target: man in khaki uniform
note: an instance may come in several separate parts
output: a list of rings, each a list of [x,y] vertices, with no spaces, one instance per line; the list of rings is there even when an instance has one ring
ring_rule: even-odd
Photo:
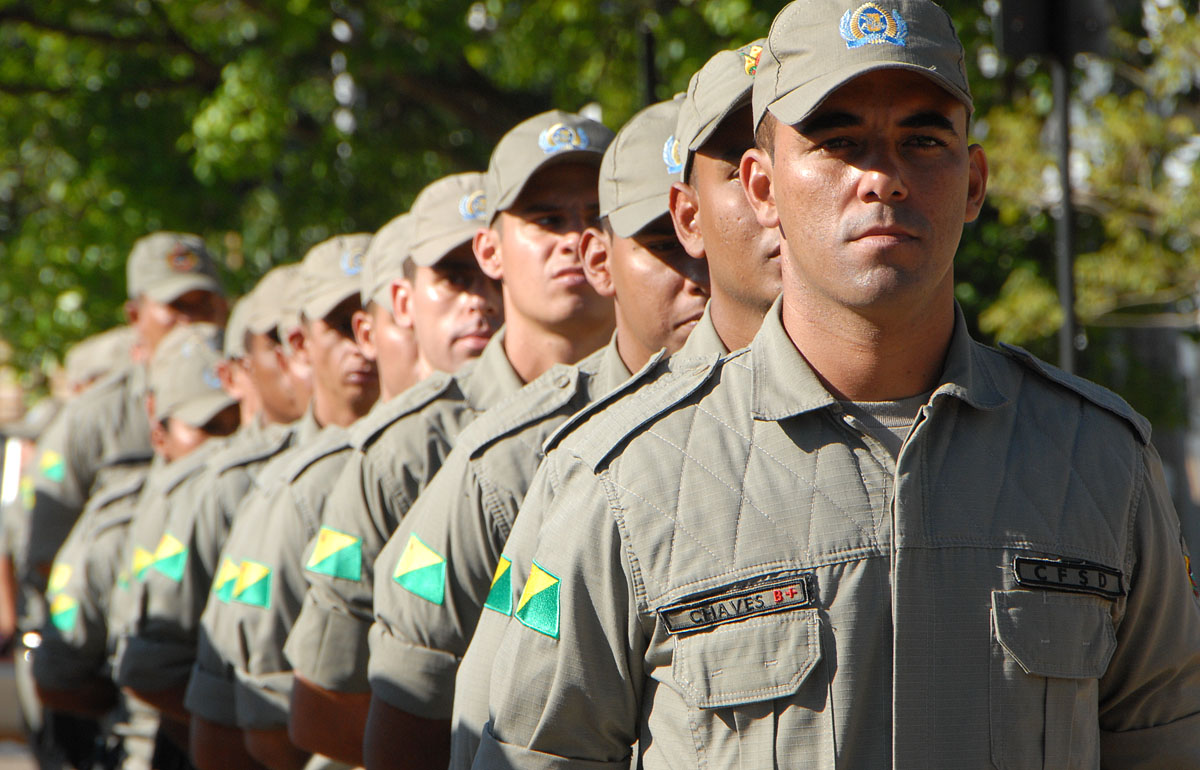
[[[245,495],[256,467],[288,446],[289,431],[266,415],[286,413],[292,408],[290,397],[281,396],[282,388],[274,386],[261,393],[256,385],[263,375],[253,376],[247,364],[247,342],[255,337],[249,326],[261,315],[258,304],[269,301],[256,289],[236,304],[225,333],[224,358],[216,365],[226,391],[238,401],[241,418],[240,430],[227,441],[214,446],[214,451],[197,470],[196,495],[173,496],[162,525],[162,545],[174,553],[168,569],[150,569],[144,573],[142,589],[144,598],[136,604],[116,646],[114,677],[118,683],[181,724],[189,722],[182,700],[194,658],[199,619],[210,588],[219,550],[218,537],[223,539],[234,504]],[[274,291],[282,285],[264,279],[259,285]],[[269,299],[272,304],[278,301],[277,294]]]
[[[1012,349],[992,350],[972,341],[953,299],[953,259],[963,224],[977,216],[986,190],[986,160],[965,135],[971,106],[961,50],[948,15],[930,2],[903,0],[848,6],[828,0],[805,0],[786,6],[772,25],[753,90],[761,146],[744,157],[740,176],[761,224],[781,230],[784,290],[748,350],[673,370],[559,440],[525,506],[546,508],[546,522],[492,673],[492,720],[475,761],[476,767],[628,767],[636,740],[640,767],[718,766],[895,767],[1192,767],[1200,761],[1200,607],[1189,586],[1179,529],[1144,420],[1111,393]]]
[[[134,326],[125,325],[110,329],[87,338],[68,349],[64,357],[63,366],[67,390],[70,395],[80,395],[98,381],[130,360],[133,349],[137,342],[137,331]]]
[[[21,549],[28,567],[19,578],[37,594],[44,592],[49,566],[105,467],[150,456],[149,429],[144,406],[145,366],[132,363],[97,383],[63,410],[40,440],[33,510]],[[160,232],[140,238],[134,245],[126,265],[128,296],[126,315],[137,332],[140,360],[150,357],[163,336],[176,325],[199,321],[223,323],[226,307],[217,278],[215,265],[202,240],[196,235]],[[44,622],[44,607],[32,603],[22,628],[36,628]]]
[[[684,179],[673,184],[671,192],[671,211],[677,235],[691,255],[707,261],[713,295],[706,313],[690,339],[686,352],[706,352],[710,349],[736,350],[749,344],[781,287],[778,231],[759,225],[741,187],[737,172],[742,153],[754,145],[750,100],[754,76],[765,40],[760,39],[740,48],[718,52],[690,80],[676,132]]]
[[[236,402],[223,391],[215,374],[221,330],[209,324],[195,324],[177,328],[164,337],[148,370],[147,407],[151,417],[152,444],[157,458],[148,470],[141,462],[114,468],[110,476],[116,483],[106,486],[87,517],[81,519],[58,554],[47,594],[51,609],[50,621],[43,629],[43,643],[35,653],[35,672],[44,701],[55,707],[95,715],[105,713],[118,702],[107,662],[117,640],[115,630],[134,602],[135,583],[150,569],[167,569],[175,555],[150,545],[131,568],[133,529],[140,526],[143,540],[153,539],[154,520],[188,478],[212,438],[227,435],[237,424]],[[149,763],[148,747],[153,743],[153,727],[132,732],[141,749],[127,745],[125,750]],[[130,702],[128,707],[138,724],[153,725],[155,721],[146,709]]]
[[[679,159],[686,182],[674,181],[670,194],[671,213],[677,235],[692,256],[707,262],[712,293],[704,314],[674,359],[723,354],[748,344],[780,289],[779,242],[777,231],[759,225],[736,176],[740,155],[754,143],[750,105],[751,89],[764,39],[714,55],[692,78],[680,107],[673,148],[666,155]],[[483,611],[459,666],[453,701],[452,769],[470,767],[488,716],[488,693],[492,667],[509,615]],[[504,547],[505,560],[512,565],[506,580],[516,595],[500,606],[510,606],[519,598],[540,527],[542,510],[530,510],[515,523]],[[629,382],[623,390],[634,390],[638,382]],[[622,394],[614,394],[605,404],[614,403]]]
[[[489,597],[507,590],[506,556],[501,552],[530,480],[541,459],[540,444],[574,412],[617,387],[664,349],[669,353],[679,349],[703,312],[708,291],[704,263],[690,258],[677,241],[667,210],[669,189],[679,177],[679,163],[665,148],[672,147],[679,103],[663,101],[638,113],[619,131],[602,159],[598,192],[602,225],[585,230],[580,246],[588,279],[601,295],[614,298],[616,329],[611,343],[576,366],[557,366],[482,416],[465,431],[447,461],[380,555],[379,574],[399,577],[374,581],[375,622],[371,631],[370,679],[374,701],[416,716],[444,720],[450,716],[457,666],[484,607],[505,614],[505,606]],[[448,739],[444,731],[430,730],[397,735],[369,734],[365,742],[381,746],[401,740],[407,750],[372,758],[372,767],[417,767]],[[418,548],[437,556],[421,579],[403,569],[404,556]]]
[[[346,761],[357,762],[370,699],[367,684],[367,637],[371,620],[372,569],[378,552],[450,449],[464,424],[555,364],[577,361],[602,346],[612,330],[612,302],[597,295],[583,277],[579,248],[580,233],[596,219],[596,169],[612,134],[603,125],[569,113],[552,111],[529,118],[508,132],[493,151],[486,180],[486,197],[451,201],[459,212],[483,212],[475,224],[471,248],[484,274],[501,283],[505,328],[491,342],[471,371],[457,373],[453,389],[389,428],[390,438],[364,450],[362,471],[347,470],[346,490],[322,520],[329,535],[348,536],[361,551],[360,570],[349,569],[346,577],[315,573],[306,613],[338,632],[298,630],[292,653],[299,661],[317,640],[339,640],[302,664],[293,735],[320,750],[333,752]],[[425,238],[418,218],[414,256],[423,243],[435,253],[440,238]],[[431,417],[445,408],[457,414],[454,420]],[[339,730],[317,729],[334,723]]]
[[[374,365],[363,357],[352,337],[352,317],[360,307],[359,291],[364,255],[369,239],[367,235],[345,235],[332,238],[310,249],[293,279],[293,292],[298,298],[299,322],[281,319],[278,324],[287,331],[292,362],[311,373],[312,398],[309,408],[292,431],[291,448],[277,453],[256,473],[253,490],[238,504],[228,536],[223,543],[197,640],[196,657],[183,704],[191,714],[191,749],[194,762],[201,768],[252,766],[254,761],[242,745],[242,732],[238,726],[236,665],[244,665],[243,624],[254,624],[254,616],[270,591],[270,573],[258,573],[249,555],[263,547],[264,523],[271,499],[292,479],[295,473],[320,456],[322,448],[344,442],[344,428],[370,408],[379,389]]]

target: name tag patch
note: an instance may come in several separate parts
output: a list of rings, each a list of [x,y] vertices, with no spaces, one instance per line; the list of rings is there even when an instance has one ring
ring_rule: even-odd
[[[703,597],[689,599],[684,602],[659,608],[658,613],[669,634],[686,633],[759,616],[812,607],[815,603],[814,572],[789,572],[763,579],[742,582]]]
[[[1023,587],[1090,593],[1107,598],[1117,598],[1125,595],[1122,573],[1118,570],[1102,565],[1085,562],[1016,557],[1013,566],[1016,582]]]

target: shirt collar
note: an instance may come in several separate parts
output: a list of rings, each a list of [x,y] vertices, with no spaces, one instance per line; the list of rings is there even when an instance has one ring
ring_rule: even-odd
[[[492,337],[474,364],[461,375],[455,377],[468,401],[478,409],[486,409],[500,401],[509,394],[522,388],[525,384],[513,368],[504,349],[505,328],[501,327]]]
[[[683,357],[698,356],[705,357],[713,353],[724,355],[730,352],[717,333],[711,317],[711,300],[706,305],[701,317],[690,333],[686,342],[676,355]]]
[[[781,298],[776,299],[750,347],[752,352],[749,363],[752,371],[752,413],[757,420],[780,420],[832,405],[837,401],[824,387],[784,329],[781,316]],[[1004,405],[1008,399],[998,387],[983,357],[986,349],[971,338],[961,308],[955,302],[955,322],[939,385],[930,400],[946,396],[955,397],[979,409],[993,409]]]

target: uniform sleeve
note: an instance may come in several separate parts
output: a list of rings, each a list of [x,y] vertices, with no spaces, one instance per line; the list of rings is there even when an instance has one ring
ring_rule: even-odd
[[[95,678],[105,676],[109,649],[108,626],[106,617],[122,541],[123,528],[111,528],[94,538],[90,538],[86,546],[71,550],[69,561],[58,563],[71,571],[65,586],[51,599],[49,620],[42,629],[42,643],[34,654],[34,673],[40,685],[51,690],[70,690],[85,685]]]
[[[349,692],[363,692],[366,688],[367,629],[371,612],[371,590],[374,555],[379,552],[380,528],[389,515],[382,511],[389,506],[382,488],[387,483],[378,476],[380,471],[364,452],[355,451],[335,481],[329,504],[322,513],[323,524],[316,539],[306,551],[303,571],[308,587],[300,613],[288,638],[285,654],[293,666],[307,679],[326,689]],[[395,504],[408,507],[407,495],[401,491]]]
[[[313,534],[303,523],[313,517],[301,484],[294,483],[279,490],[267,510],[256,543],[245,543],[244,560],[265,567],[267,585],[261,595],[234,600],[241,608],[239,619],[246,642],[246,657],[234,666],[237,679],[236,695],[238,724],[245,729],[272,729],[286,726],[293,679],[292,667],[283,654],[284,645],[298,612],[308,583],[303,576],[302,555]]]
[[[583,465],[571,464],[551,498],[529,497],[525,507],[547,505],[536,554],[493,663],[490,690],[491,723],[484,731],[474,768],[629,767],[632,743],[636,740],[646,643],[636,602],[636,591],[619,532],[601,482]],[[518,528],[527,512],[523,508]]]
[[[1180,526],[1163,477],[1161,463],[1153,448],[1146,448],[1144,470],[1145,484],[1136,506],[1132,542],[1133,566],[1125,612],[1117,631],[1117,650],[1100,685],[1100,717],[1102,766],[1116,768],[1200,767],[1200,602],[1188,576],[1186,552],[1180,533]]]
[[[498,572],[502,543],[496,524],[498,500],[496,494],[487,494],[471,463],[467,452],[452,452],[445,466],[415,504],[381,556],[381,572],[375,584],[375,625],[372,631],[370,669],[371,691],[387,703],[408,712],[438,718],[450,718],[455,675],[495,581],[498,604],[510,604],[507,562]],[[430,591],[415,571],[404,571],[413,554],[428,553],[438,560],[446,579]]]
[[[186,686],[194,660],[198,625],[213,577],[194,552],[194,527],[200,501],[208,497],[201,492],[211,488],[211,474],[201,473],[196,482],[185,484],[173,495],[169,505],[166,524],[158,552],[161,556],[146,573],[143,586],[144,597],[139,615],[119,643],[114,674],[119,684],[138,690],[155,691]]]

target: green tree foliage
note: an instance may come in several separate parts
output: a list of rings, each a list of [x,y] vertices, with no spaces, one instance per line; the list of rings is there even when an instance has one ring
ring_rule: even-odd
[[[596,105],[613,128],[644,104],[675,93],[714,51],[762,36],[783,0],[41,0],[0,0],[0,220],[0,335],[13,348],[18,368],[31,373],[59,356],[68,343],[120,321],[125,256],[136,237],[160,227],[201,232],[224,261],[229,287],[240,292],[272,264],[297,259],[308,246],[335,232],[372,230],[406,207],[424,184],[446,173],[484,167],[492,144],[508,127],[538,110]],[[1198,200],[1191,170],[1200,148],[1196,135],[1198,27],[1194,0],[1128,0],[1111,60],[1081,59],[1075,101],[1080,218],[1079,312],[1087,323],[1119,322],[1130,309],[1152,303],[1174,312],[1194,293]],[[977,107],[973,131],[992,159],[992,192],[981,220],[966,230],[959,255],[957,296],[984,333],[1053,354],[1046,342],[1060,323],[1051,279],[1053,190],[1048,80],[1036,62],[1005,62],[996,57],[986,2],[946,0],[964,39]],[[651,94],[645,76],[647,56],[656,74]]]

